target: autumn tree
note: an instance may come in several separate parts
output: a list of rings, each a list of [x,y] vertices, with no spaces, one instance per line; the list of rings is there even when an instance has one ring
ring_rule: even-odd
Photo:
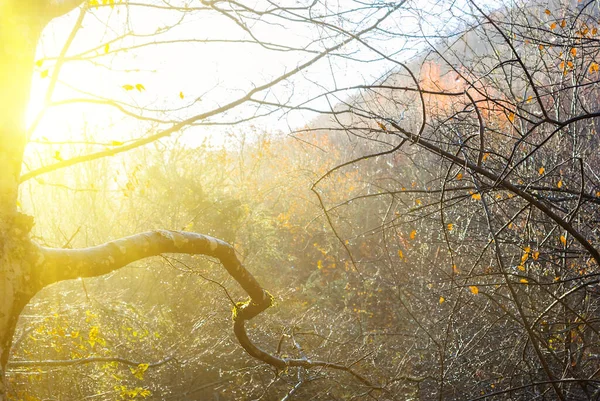
[[[350,31],[338,30],[326,21],[346,15],[320,4],[283,7],[267,4],[255,9],[236,2],[179,2],[171,4],[151,1],[138,4],[119,1],[6,1],[1,4],[3,49],[1,54],[0,85],[4,93],[0,115],[4,127],[0,136],[0,221],[1,263],[0,292],[2,299],[0,308],[1,400],[6,398],[5,368],[10,355],[11,343],[19,315],[29,300],[44,287],[57,282],[82,277],[95,277],[118,269],[136,260],[165,253],[201,254],[216,258],[251,298],[234,306],[234,331],[242,347],[252,356],[281,369],[291,366],[307,368],[318,366],[349,372],[364,385],[372,386],[368,379],[355,372],[348,366],[305,358],[284,358],[264,351],[253,344],[247,336],[244,323],[272,305],[272,298],[240,263],[232,246],[218,239],[188,231],[158,230],[136,234],[91,247],[78,249],[45,247],[31,239],[34,217],[20,211],[19,190],[26,182],[56,170],[118,154],[149,144],[191,127],[230,125],[254,119],[286,108],[286,102],[280,100],[281,86],[291,84],[299,72],[308,70],[320,60],[349,51],[346,46],[372,31],[403,5],[375,5],[360,25],[355,17],[347,19],[354,25]],[[57,97],[57,87],[61,85],[61,73],[68,70],[69,63],[88,62],[101,68],[107,67],[98,59],[159,45],[178,43],[252,43],[266,50],[282,53],[291,52],[297,55],[292,68],[281,68],[259,83],[247,81],[225,100],[222,96],[197,107],[203,98],[184,89],[172,89],[175,98],[185,102],[185,106],[142,107],[131,100],[111,99],[75,88],[64,98]],[[111,108],[138,123],[145,123],[143,134],[114,139],[83,151],[69,152],[50,150],[50,159],[42,157],[23,168],[28,142],[44,124],[44,120],[53,110],[74,103]],[[181,22],[200,13],[222,16],[238,29],[236,37],[198,39],[170,36],[171,32],[185,25]],[[266,25],[275,20],[307,27],[327,23],[321,27],[332,34],[320,33],[302,44],[285,37],[279,42],[265,39],[265,32],[253,26],[266,18]],[[101,19],[113,14],[122,21],[122,33],[91,44],[79,39],[85,24],[94,25],[93,15]],[[60,24],[70,18],[72,25],[56,54],[40,54],[37,44],[49,24]],[[42,108],[26,127],[25,120],[33,74],[47,82]],[[164,16],[163,22],[147,31],[135,32],[135,9],[146,9]],[[145,92],[150,85],[137,78],[119,85],[118,90],[126,95]],[[234,113],[242,104],[252,107]],[[132,171],[126,184],[134,185]],[[362,16],[362,8],[350,10]],[[109,71],[117,71],[121,67],[116,65]],[[41,142],[50,142],[42,134]],[[312,15],[318,10],[319,19]],[[131,39],[148,38],[137,42]]]

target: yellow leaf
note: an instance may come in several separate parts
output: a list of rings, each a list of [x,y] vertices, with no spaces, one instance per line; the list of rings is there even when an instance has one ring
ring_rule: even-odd
[[[41,78],[45,78],[47,77],[49,73],[48,69],[47,69],[45,70],[44,70],[40,73],[41,77]]]
[[[531,248],[528,246],[527,245],[524,249],[525,254],[526,253],[530,253],[531,252]]]
[[[528,280],[523,278],[524,279],[520,279],[520,283],[527,284],[528,282]]]
[[[565,236],[563,235],[560,236],[560,241],[563,245],[564,246],[566,245],[567,241]]]
[[[526,270],[524,266],[523,265],[519,265],[518,268],[519,270],[524,271]]]
[[[562,187],[563,183],[563,181],[561,180],[557,183],[557,187],[560,189]]]
[[[184,99],[184,95],[182,91],[179,93],[179,95],[180,99]]]
[[[480,200],[481,198],[481,194],[477,193],[475,193],[471,195],[472,199],[476,200]]]
[[[400,258],[401,259],[405,258],[404,257],[402,250],[398,250],[398,254]]]
[[[111,146],[120,146],[124,144],[123,142],[115,140],[114,140],[112,141],[111,142]]]
[[[377,126],[378,125],[381,130],[382,128],[382,130],[387,132],[387,129],[383,123],[379,122],[377,122]]]
[[[104,52],[105,54],[109,52],[110,48],[110,44],[108,43],[106,43],[104,47]]]
[[[317,268],[320,269],[324,268],[323,267],[323,265],[322,260],[318,260],[317,264]]]
[[[456,177],[457,180],[461,180],[463,178],[463,174],[462,173],[458,173]]]
[[[452,231],[453,229],[453,224],[451,223],[450,222],[447,226],[448,231]]]
[[[515,113],[512,113],[512,112],[508,114],[508,118],[511,123],[514,122],[515,117]]]
[[[472,294],[477,295],[479,291],[477,286],[469,286],[469,288]]]
[[[421,203],[422,203],[420,199],[416,199],[415,201],[416,205],[421,205]]]
[[[455,274],[460,274],[460,271],[456,265],[453,265],[452,267],[454,275]]]
[[[526,101],[528,103],[530,103],[532,100],[532,96],[529,96]]]
[[[121,87],[127,91],[133,90],[135,88],[131,85],[128,84],[124,85]]]
[[[130,369],[133,375],[140,380],[143,380],[144,378],[143,376],[149,366],[149,364],[140,364],[136,367],[131,367]]]
[[[598,72],[599,71],[599,67],[598,63],[594,62],[593,61],[590,65],[589,70],[590,73]]]
[[[141,91],[145,90],[145,87],[141,84],[139,83],[135,85],[135,87],[139,92],[143,92]]]
[[[445,298],[442,296],[440,296],[439,300],[439,304],[441,304],[445,302]]]
[[[532,257],[534,260],[538,260],[540,253],[541,252],[537,251],[532,254]]]
[[[89,3],[90,7],[94,7],[98,8],[99,4],[98,0],[90,0]]]
[[[43,59],[40,59],[36,61],[35,64],[38,67],[42,67],[43,63]]]
[[[415,239],[416,235],[416,230],[412,230],[410,234],[410,239],[413,240]]]
[[[545,168],[543,167],[541,167],[538,169],[539,175],[543,175],[545,171]]]
[[[489,157],[489,153],[485,152],[487,153],[484,153],[482,157],[482,161],[486,161]],[[514,120],[514,116],[513,114],[513,118]]]

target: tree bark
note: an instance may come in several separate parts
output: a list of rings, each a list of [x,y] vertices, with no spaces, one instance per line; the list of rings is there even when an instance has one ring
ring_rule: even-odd
[[[29,97],[36,46],[44,26],[54,18],[63,14],[82,4],[83,0],[6,0],[0,2],[0,175],[0,401],[4,401],[6,396],[5,364],[8,359],[11,338],[19,314],[31,295],[27,291],[30,278],[30,251],[36,250],[30,246],[28,238],[33,222],[31,218],[17,212],[18,185],[25,146],[27,141],[25,130],[25,115]]]

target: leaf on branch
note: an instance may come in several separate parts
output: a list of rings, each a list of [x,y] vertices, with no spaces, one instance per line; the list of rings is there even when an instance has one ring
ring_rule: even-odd
[[[560,236],[560,242],[564,245],[562,246],[566,246],[567,242],[566,237],[563,235]]]
[[[452,231],[453,229],[453,223],[448,223],[447,227],[448,231]]]
[[[445,302],[445,298],[442,296],[440,296],[439,300],[439,304],[443,304]]]
[[[594,62],[593,61],[590,65],[589,70],[590,73],[598,72],[599,71],[599,67],[598,63]]]
[[[570,53],[572,57],[576,57],[577,53],[577,49],[575,48],[571,48]]]
[[[551,11],[549,9],[545,9],[545,14],[547,15],[551,15]]]
[[[379,127],[381,129],[386,132],[387,132],[387,130],[386,126],[382,123],[381,122],[377,122],[377,124]]]
[[[180,99],[184,99],[184,94],[181,90],[179,94]]]
[[[480,292],[479,291],[477,286],[469,286],[469,290],[470,290],[472,294],[476,295]]]
[[[413,240],[415,239],[416,235],[416,230],[412,230],[410,234],[410,239]]]
[[[528,280],[523,278],[524,279],[520,279],[520,283],[524,284],[528,284]]]
[[[479,193],[473,193],[471,196],[473,200],[481,200],[481,194]]]
[[[553,30],[556,28],[557,24],[554,22],[550,25],[550,29]]]
[[[113,146],[122,146],[124,143],[120,141],[114,140],[112,140],[110,145]]]
[[[545,169],[544,167],[540,167],[538,170],[539,175],[543,175],[545,173]]]
[[[106,43],[104,47],[104,52],[105,54],[109,52],[110,48],[110,44],[108,43]]]
[[[41,77],[41,78],[45,78],[48,77],[49,73],[49,70],[47,69],[45,70],[44,70],[40,73]]]
[[[141,91],[145,90],[145,87],[141,84],[139,83],[135,85],[135,87],[139,92],[143,92]]]
[[[127,84],[125,85],[124,85],[121,87],[127,91],[130,91],[134,89],[134,86]]]

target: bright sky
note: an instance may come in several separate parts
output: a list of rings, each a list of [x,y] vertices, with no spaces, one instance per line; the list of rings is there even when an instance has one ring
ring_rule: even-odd
[[[86,61],[69,61],[63,65],[53,100],[88,97],[86,93],[105,98],[118,100],[147,109],[158,110],[174,109],[166,117],[154,112],[151,116],[172,119],[184,118],[229,102],[242,95],[255,85],[260,85],[291,69],[312,55],[302,52],[275,52],[250,43],[177,43],[149,46],[126,52],[117,50],[138,44],[161,40],[168,41],[215,39],[249,39],[234,22],[212,12],[201,12],[187,17],[174,29],[155,37],[129,37],[113,42],[115,38],[132,31],[139,35],[151,35],[164,26],[176,25],[182,13],[134,7],[129,12],[123,7],[103,7],[89,12],[67,55],[78,55],[90,49],[97,49],[82,56]],[[87,129],[102,128],[104,137],[110,140],[120,140],[132,135],[139,135],[139,124],[110,107],[93,104],[55,107],[49,110],[35,132],[35,138],[45,137],[51,140],[62,140],[79,136],[85,125]],[[332,86],[331,68],[344,71],[335,75],[339,86],[356,80],[360,71],[346,67],[338,60],[336,66],[323,62],[296,78],[294,88],[289,84],[278,87],[273,93],[282,101],[293,92],[297,98],[309,96],[313,85],[310,80],[318,80],[321,85]],[[319,34],[304,24],[295,24],[291,27],[258,24],[251,29],[262,39],[292,46],[305,46]],[[79,15],[76,11],[49,26],[39,47],[38,59],[56,57]],[[54,59],[43,63],[35,75],[29,119],[31,125],[43,107],[49,82],[54,71]],[[142,84],[145,90],[125,90],[122,86]],[[303,125],[306,117],[300,116],[290,124]],[[284,129],[288,122],[274,122],[278,129]],[[199,98],[192,108],[184,109]],[[236,117],[230,114],[228,120]]]
[[[130,110],[148,117],[177,120],[207,111],[236,99],[255,86],[263,84],[309,59],[313,54],[297,51],[279,52],[266,49],[255,44],[238,42],[251,39],[230,19],[211,11],[188,12],[182,20],[182,12],[148,7],[95,7],[89,11],[66,56],[78,55],[85,60],[67,62],[63,65],[52,100],[95,97],[115,100],[140,108]],[[96,133],[103,141],[124,140],[140,136],[149,129],[155,131],[160,128],[147,122],[142,123],[123,114],[114,108],[97,104],[71,104],[49,109],[37,127],[33,139],[46,138],[52,141],[81,139],[83,132]],[[330,57],[266,93],[270,100],[284,101],[290,97],[299,102],[333,88],[372,82],[395,66],[392,62],[384,60],[366,63],[339,57]],[[30,125],[39,117],[54,70],[55,59],[77,20],[79,9],[55,21],[46,30],[38,52],[38,59],[47,58],[35,74],[29,118]],[[317,39],[331,36],[333,31],[320,29],[314,25],[277,19],[270,20],[265,17],[260,21],[246,20],[248,27],[263,41],[322,51],[323,45]],[[367,35],[366,40],[402,62],[414,55],[419,47],[410,47],[408,40]],[[327,6],[354,10],[343,25],[347,30],[354,30],[356,20],[364,27],[366,23],[382,16],[386,10],[358,9],[364,4],[349,0],[340,0]],[[395,13],[383,26],[390,31],[408,33],[418,29],[417,20],[428,14],[421,3],[416,11]],[[294,113],[282,118],[279,112],[274,118],[264,119],[257,123],[274,131],[302,126],[316,115],[311,113]],[[363,47],[351,44],[342,51],[358,59],[371,60],[379,56]],[[224,114],[219,121],[234,121],[242,115],[251,115],[253,109],[246,107]],[[208,129],[193,128],[193,138],[225,131],[212,127]],[[121,50],[133,46],[157,41],[178,42],[142,47],[127,52]],[[123,85],[143,85],[144,90],[124,90]],[[424,30],[444,29],[434,24],[422,24]],[[327,102],[322,98],[313,107],[327,108]],[[215,43],[200,43],[206,39],[230,41]],[[148,1],[144,4],[166,5],[161,1]],[[339,42],[339,37],[328,40],[329,44]],[[175,26],[165,33],[166,26]],[[185,4],[184,0],[170,3]],[[200,6],[200,1],[191,3]]]

